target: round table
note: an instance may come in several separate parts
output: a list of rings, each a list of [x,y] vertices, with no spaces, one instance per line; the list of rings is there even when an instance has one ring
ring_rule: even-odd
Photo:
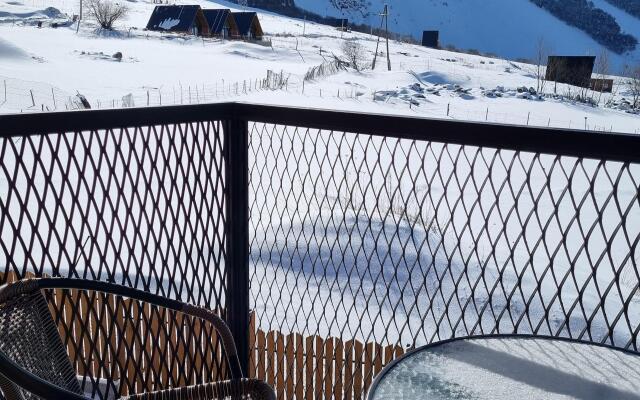
[[[373,384],[368,395],[368,400],[500,400],[504,399],[515,400],[539,399],[552,400],[562,399],[597,400],[640,400],[640,358],[637,354],[608,347],[560,339],[508,336],[496,336],[453,340],[429,345],[408,353],[385,368]]]

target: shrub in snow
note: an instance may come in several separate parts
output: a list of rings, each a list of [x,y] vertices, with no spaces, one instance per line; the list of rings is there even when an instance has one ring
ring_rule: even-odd
[[[341,60],[336,57],[334,60],[327,62],[317,66],[313,67],[306,72],[304,79],[306,81],[310,81],[336,74],[341,71],[345,71],[349,65],[345,62]]]
[[[91,18],[95,19],[102,29],[113,30],[113,25],[118,21],[126,17],[128,14],[129,9],[125,4],[117,3],[107,0],[88,0],[88,13]]]
[[[121,52],[117,52],[111,56],[115,59],[119,61],[122,61],[123,56]]]
[[[356,41],[350,40],[352,41],[345,41],[342,46],[342,51],[349,65],[357,71],[363,69],[366,62],[365,51],[364,47],[360,43]]]
[[[72,97],[69,98],[69,102],[67,105],[68,108],[73,109],[91,109],[91,105],[90,104],[84,95],[77,93],[76,96]]]
[[[135,107],[134,99],[132,94],[130,93],[122,97],[122,106],[126,108],[133,107]]]
[[[640,109],[640,65],[634,67],[629,67],[625,68],[624,74],[626,77],[624,82],[631,97],[631,101],[630,104],[632,108]]]

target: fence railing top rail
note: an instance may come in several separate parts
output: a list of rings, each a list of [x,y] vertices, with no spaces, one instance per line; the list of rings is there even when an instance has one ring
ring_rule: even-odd
[[[500,149],[626,162],[640,163],[640,135],[509,125],[365,113],[349,111],[339,111],[233,102],[192,105],[59,112],[45,113],[0,115],[0,137],[5,138],[64,132],[109,129],[191,122],[236,119],[275,124],[416,140],[423,140]]]

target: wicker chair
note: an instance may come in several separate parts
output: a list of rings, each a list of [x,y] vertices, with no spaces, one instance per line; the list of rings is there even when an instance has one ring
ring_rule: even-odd
[[[41,289],[68,289],[87,290],[125,297],[192,316],[209,322],[218,332],[228,360],[231,380],[132,395],[124,398],[134,400],[171,399],[216,400],[220,399],[275,400],[273,389],[262,381],[242,378],[239,360],[231,333],[224,321],[211,311],[138,290],[105,282],[58,278],[25,279],[0,287],[0,387],[7,400],[56,399],[85,399],[83,392]]]

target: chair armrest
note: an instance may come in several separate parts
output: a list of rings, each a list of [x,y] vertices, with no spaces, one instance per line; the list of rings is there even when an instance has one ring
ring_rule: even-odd
[[[235,380],[216,382],[159,391],[133,395],[120,399],[123,400],[224,400],[228,399],[235,400],[276,400],[276,395],[272,388],[266,383],[260,380],[252,379],[240,379]]]
[[[126,297],[153,305],[169,309],[202,319],[212,324],[220,336],[230,367],[231,379],[239,379],[243,377],[235,343],[231,332],[228,326],[220,317],[210,310],[200,307],[195,306],[176,300],[170,299],[144,291],[108,282],[68,278],[37,278],[29,280],[40,289],[72,289],[96,291]]]

